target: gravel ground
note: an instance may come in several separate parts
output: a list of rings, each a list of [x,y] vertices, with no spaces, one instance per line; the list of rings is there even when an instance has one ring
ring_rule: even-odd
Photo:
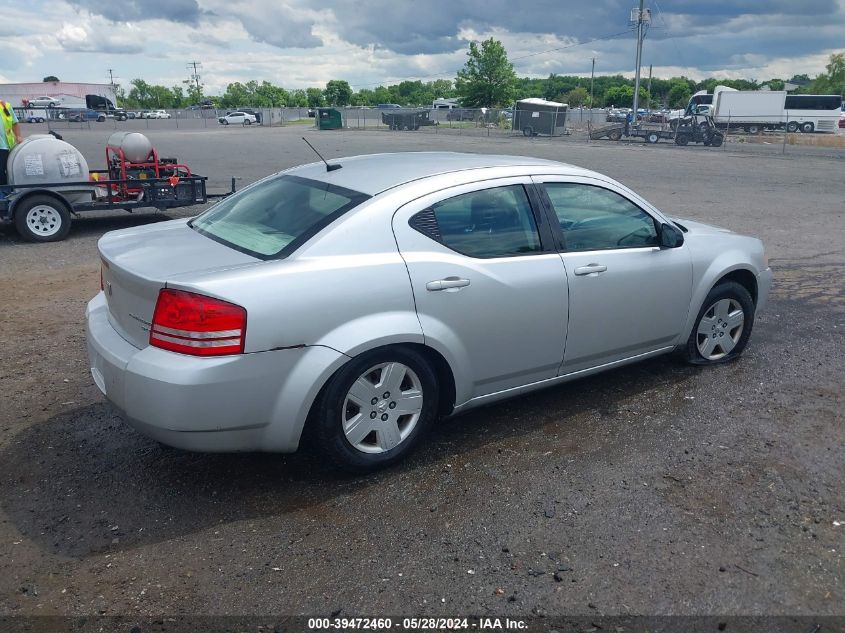
[[[149,132],[161,155],[175,155],[222,189],[233,174],[244,183],[314,157],[299,137],[305,134],[328,158],[361,153],[434,149],[536,155],[596,169],[621,180],[673,215],[706,221],[764,238],[777,282],[742,360],[726,366],[697,370],[660,358],[506,402],[440,423],[423,449],[398,468],[358,479],[337,476],[316,455],[203,455],[167,450],[131,431],[105,403],[90,378],[84,346],[83,306],[99,287],[96,241],[105,231],[158,220],[155,214],[90,215],[75,222],[68,241],[44,245],[23,244],[9,227],[0,229],[0,259],[3,323],[0,329],[0,615],[309,614],[481,614],[628,614],[845,615],[845,434],[843,430],[845,306],[845,192],[842,160],[791,149],[786,156],[704,148],[370,132],[324,132],[288,127]],[[98,167],[109,129],[64,133]]]

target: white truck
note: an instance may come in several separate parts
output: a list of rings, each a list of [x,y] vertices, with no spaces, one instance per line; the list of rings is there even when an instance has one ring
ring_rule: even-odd
[[[740,128],[753,135],[765,129],[785,129],[789,132],[834,132],[840,115],[841,99],[840,95],[792,95],[784,91],[740,91],[724,86],[717,86],[714,90],[708,114],[712,116],[716,125],[721,128]],[[698,109],[705,107],[699,104]]]
[[[784,114],[784,106],[787,93],[783,91],[740,91],[723,86],[718,86],[714,89],[711,113],[717,126],[722,127],[740,128],[753,135],[764,129],[772,129],[780,127],[785,123]]]

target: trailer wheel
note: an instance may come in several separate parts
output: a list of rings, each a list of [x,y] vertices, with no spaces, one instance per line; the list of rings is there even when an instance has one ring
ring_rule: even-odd
[[[618,141],[620,140],[622,135],[621,130],[615,129],[608,132],[608,138],[612,141]]]
[[[686,134],[678,134],[675,139],[675,141],[676,145],[681,146],[686,146],[690,140],[688,135]]]
[[[798,123],[794,121],[792,121],[787,123],[786,127],[786,131],[790,133],[794,133],[798,131],[799,127]]]
[[[19,234],[24,240],[34,242],[48,242],[64,240],[70,229],[71,220],[69,211],[66,204],[49,195],[36,195],[27,196],[16,205],[14,214],[15,224]]]
[[[814,124],[811,122],[806,122],[801,124],[800,128],[803,133],[813,133],[814,131]]]
[[[523,127],[522,132],[525,137],[529,137],[533,136],[533,128],[530,126],[527,126]]]
[[[660,138],[658,134],[654,132],[648,134],[646,138],[647,143],[653,144],[657,144],[658,143]]]

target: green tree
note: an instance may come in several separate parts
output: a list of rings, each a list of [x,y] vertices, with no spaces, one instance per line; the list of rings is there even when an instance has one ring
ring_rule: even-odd
[[[185,80],[188,104],[200,104],[204,100],[203,87],[200,83],[199,87],[195,82]]]
[[[475,42],[470,43],[464,68],[459,71],[455,83],[455,88],[463,106],[470,107],[491,107],[511,104],[516,76],[505,49],[501,42],[491,38],[482,42],[480,46]]]
[[[325,105],[324,95],[323,91],[322,91],[317,88],[306,88],[307,104],[308,107],[320,107]]]
[[[829,57],[829,62],[826,66],[826,72],[819,75],[812,83],[809,87],[809,91],[816,94],[836,94],[845,95],[845,53],[834,53]]]
[[[326,101],[331,105],[344,106],[350,103],[352,95],[352,90],[348,82],[344,80],[331,80],[327,82],[324,93]]]
[[[426,83],[429,90],[434,96],[434,98],[452,98],[454,95],[454,89],[451,81],[446,79],[439,79]]]
[[[44,77],[42,81],[46,83],[49,82],[59,82],[60,80],[55,76],[52,75]]]
[[[167,107],[182,108],[189,104],[186,103],[186,100],[182,86],[177,85],[172,88],[171,92],[173,96],[172,106]]]
[[[683,81],[674,81],[671,86],[667,94],[666,100],[670,108],[685,108],[692,94],[692,92],[688,84]]]
[[[589,93],[584,87],[575,87],[568,92],[560,96],[559,99],[571,107],[577,107],[586,104],[589,100]]]
[[[293,107],[306,107],[308,104],[308,99],[306,91],[302,89],[295,89],[290,92],[289,99],[287,105]]]

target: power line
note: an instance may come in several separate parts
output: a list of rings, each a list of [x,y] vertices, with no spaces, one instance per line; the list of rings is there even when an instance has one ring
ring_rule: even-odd
[[[509,60],[511,63],[545,54],[556,52],[588,44],[599,41],[609,40],[627,34],[631,33],[635,30],[631,28],[621,32],[609,35],[589,39],[582,42],[577,42],[564,46],[533,53],[514,58]],[[454,70],[422,76],[414,76],[402,78],[393,81],[402,81],[427,79],[444,76],[454,76],[459,70]],[[363,88],[373,86],[381,86],[385,84],[385,80],[377,83],[359,84],[352,85],[355,88]]]

